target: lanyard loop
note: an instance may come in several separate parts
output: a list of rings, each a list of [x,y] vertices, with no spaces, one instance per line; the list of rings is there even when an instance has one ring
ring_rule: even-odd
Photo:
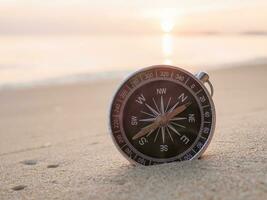
[[[210,93],[211,97],[212,97],[214,93],[214,89],[212,84],[211,83],[209,79],[209,75],[205,72],[201,71],[199,72],[195,75],[197,79],[199,79],[203,84],[207,83],[208,84],[210,89]]]

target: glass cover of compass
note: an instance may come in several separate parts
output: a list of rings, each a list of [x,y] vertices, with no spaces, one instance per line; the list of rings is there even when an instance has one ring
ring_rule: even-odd
[[[203,82],[190,73],[180,68],[166,65],[159,65],[142,69],[129,77],[124,81],[115,94],[111,104],[109,122],[113,141],[121,153],[131,162],[135,164],[150,165],[158,164],[176,161],[192,160],[200,157],[207,147],[213,135],[215,124],[215,108],[211,97]]]

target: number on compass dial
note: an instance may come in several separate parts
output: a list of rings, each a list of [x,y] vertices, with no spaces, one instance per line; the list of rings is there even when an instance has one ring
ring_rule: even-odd
[[[123,116],[123,127],[129,142],[139,151],[148,156],[156,158],[170,158],[179,155],[188,149],[195,141],[198,135],[200,128],[201,116],[199,107],[196,99],[190,91],[180,85],[170,81],[164,80],[158,80],[142,86],[135,90],[126,103]]]

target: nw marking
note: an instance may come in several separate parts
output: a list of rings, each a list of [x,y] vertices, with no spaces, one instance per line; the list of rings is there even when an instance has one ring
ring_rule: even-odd
[[[166,94],[167,89],[165,88],[158,88],[157,90],[157,94],[161,94],[160,95]]]

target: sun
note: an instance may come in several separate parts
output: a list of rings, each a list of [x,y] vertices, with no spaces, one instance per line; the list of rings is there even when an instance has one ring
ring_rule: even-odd
[[[175,24],[173,19],[169,18],[170,19],[162,19],[161,22],[161,26],[162,30],[166,33],[170,33],[173,29]]]

